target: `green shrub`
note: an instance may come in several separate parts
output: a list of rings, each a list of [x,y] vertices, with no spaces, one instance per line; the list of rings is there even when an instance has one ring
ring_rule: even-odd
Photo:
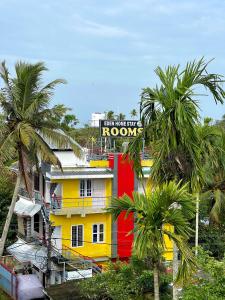
[[[225,300],[225,260],[219,261],[209,255],[210,254],[201,250],[199,252],[198,262],[200,267],[200,271],[184,289],[183,294],[183,298],[181,299],[188,300]]]
[[[144,299],[143,296],[145,292],[152,294],[153,292],[153,272],[146,269],[146,266],[142,263],[138,265],[138,261],[135,257],[129,264],[119,261],[115,263],[109,263],[108,267],[106,272],[95,276],[89,279],[85,280],[79,282],[78,286],[79,292],[83,297],[83,299],[94,299],[98,300],[103,299],[119,300],[124,299]],[[168,285],[171,281],[171,276],[163,273],[160,277],[160,289],[165,297],[169,290]],[[161,298],[166,300],[171,298]]]

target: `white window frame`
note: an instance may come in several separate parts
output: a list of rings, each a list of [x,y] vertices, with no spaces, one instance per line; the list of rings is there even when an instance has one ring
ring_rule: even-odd
[[[96,244],[100,243],[104,243],[105,241],[105,223],[96,223],[92,224],[92,243]],[[103,232],[100,232],[100,225],[103,225]],[[97,226],[97,231],[95,234],[94,231],[94,226]],[[94,241],[94,234],[97,235],[97,241]],[[103,234],[103,239],[101,242],[100,239],[100,234]]]
[[[91,179],[80,179],[80,197],[92,197],[92,187],[93,183]],[[89,190],[88,187],[88,182],[90,182],[91,187]],[[84,186],[81,190],[81,185],[82,181],[84,184]]]
[[[74,248],[83,247],[84,245],[84,225],[82,224],[74,224],[76,225],[72,225],[71,228],[71,247]],[[78,230],[78,226],[82,226],[82,245],[78,245]],[[73,227],[77,227],[77,239],[76,237],[75,243],[77,243],[77,245],[74,246],[73,243]]]

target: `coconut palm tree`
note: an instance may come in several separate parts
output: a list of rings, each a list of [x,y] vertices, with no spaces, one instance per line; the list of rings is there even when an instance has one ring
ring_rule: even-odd
[[[136,109],[132,109],[130,113],[131,118],[133,118],[137,117],[137,113]]]
[[[126,116],[125,114],[121,113],[120,112],[117,116],[117,120],[121,120],[121,121],[125,120]]]
[[[110,110],[111,111],[106,112],[106,119],[109,120],[114,120],[115,119],[115,115],[114,111]]]
[[[47,70],[44,63],[40,62],[33,64],[22,62],[15,63],[15,77],[11,77],[4,61],[0,66],[0,76],[5,86],[0,91],[0,105],[3,115],[0,131],[0,157],[1,163],[17,159],[18,161],[18,173],[12,200],[5,223],[0,243],[0,256],[2,255],[10,223],[16,202],[21,181],[23,182],[31,198],[32,190],[32,186],[30,178],[30,173],[32,164],[39,159],[54,165],[61,167],[60,162],[48,144],[53,144],[59,147],[70,147],[78,154],[80,154],[80,150],[76,143],[61,130],[60,122],[56,121],[55,117],[64,115],[67,110],[63,105],[57,105],[52,108],[48,107],[56,85],[66,82],[60,78],[42,86],[42,78],[43,72]]]
[[[172,181],[158,186],[150,193],[145,195],[135,192],[134,191],[132,199],[126,195],[120,198],[113,198],[111,208],[108,209],[116,220],[121,212],[126,211],[126,218],[130,213],[134,213],[135,217],[133,252],[136,255],[140,258],[150,258],[153,264],[154,278],[154,288],[155,300],[159,300],[159,266],[162,261],[165,248],[165,235],[175,242],[181,254],[181,262],[178,273],[177,280],[186,280],[190,273],[195,269],[196,265],[194,257],[187,244],[187,240],[191,233],[189,221],[194,216],[195,208],[192,195],[188,193],[188,186],[186,185],[181,186],[181,182],[177,183]],[[174,232],[168,229],[168,225],[174,227]]]

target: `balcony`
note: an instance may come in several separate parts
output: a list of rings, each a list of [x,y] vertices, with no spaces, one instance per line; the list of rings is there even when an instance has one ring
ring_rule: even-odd
[[[111,201],[111,197],[87,197],[81,198],[83,197],[75,198],[64,198],[57,196],[51,198],[51,212],[56,215],[65,215],[70,216],[75,214],[79,214],[83,216],[87,214],[102,213],[104,213],[105,209],[110,206]]]
[[[30,196],[26,189],[24,188],[20,188],[18,194],[23,197],[29,200],[31,200],[35,202],[33,203],[40,204],[45,204],[45,202],[43,196],[42,196],[40,191],[33,190],[32,193],[31,198]]]

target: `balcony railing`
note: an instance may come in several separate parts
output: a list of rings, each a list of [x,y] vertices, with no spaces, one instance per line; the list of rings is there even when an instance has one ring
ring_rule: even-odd
[[[64,212],[83,213],[88,213],[103,212],[105,208],[109,207],[111,202],[111,197],[91,197],[67,198],[63,198],[59,196],[53,196],[55,197],[51,197],[51,209],[54,213],[59,214],[60,214]]]
[[[33,201],[34,199],[35,203],[39,204],[43,204],[44,200],[43,196],[41,195],[40,191],[33,190],[32,193],[32,197],[31,197]],[[30,195],[29,194],[25,188],[20,188],[19,191],[18,195],[19,193],[19,195],[28,199],[30,199]]]

